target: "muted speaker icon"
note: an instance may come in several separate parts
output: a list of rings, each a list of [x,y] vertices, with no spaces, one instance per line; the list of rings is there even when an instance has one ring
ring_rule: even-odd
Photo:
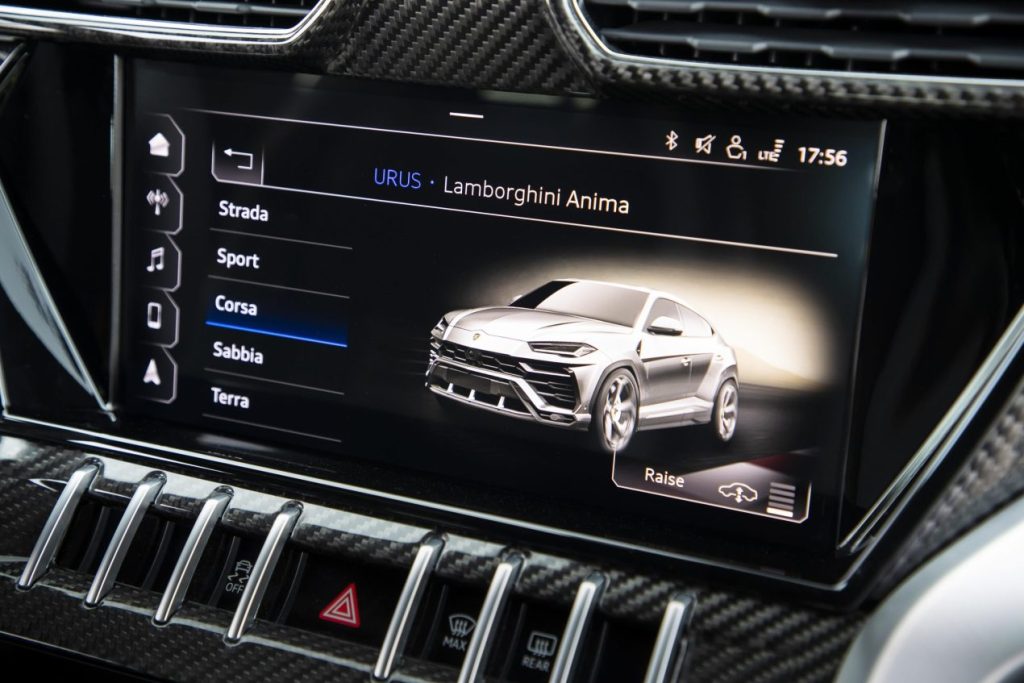
[[[157,217],[161,215],[161,210],[169,205],[170,201],[170,198],[167,193],[159,189],[149,190],[146,196],[146,201],[154,209],[154,213]]]

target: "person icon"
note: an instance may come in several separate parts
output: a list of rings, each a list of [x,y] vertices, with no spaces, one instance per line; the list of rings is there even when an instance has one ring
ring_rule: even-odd
[[[740,135],[733,135],[730,139],[730,143],[726,148],[727,157],[732,160],[745,160],[747,157],[747,153],[742,144],[742,140]]]

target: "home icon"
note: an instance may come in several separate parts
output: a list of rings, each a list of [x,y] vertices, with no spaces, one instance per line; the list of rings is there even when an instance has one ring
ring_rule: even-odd
[[[149,148],[149,152],[151,156],[161,157],[165,158],[169,157],[170,151],[170,142],[163,134],[159,132],[148,140]]]

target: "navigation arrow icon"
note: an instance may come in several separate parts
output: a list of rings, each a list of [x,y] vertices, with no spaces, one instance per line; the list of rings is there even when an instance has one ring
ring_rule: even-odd
[[[145,372],[143,380],[143,384],[152,384],[156,386],[161,386],[161,379],[155,359],[150,359],[149,363]]]

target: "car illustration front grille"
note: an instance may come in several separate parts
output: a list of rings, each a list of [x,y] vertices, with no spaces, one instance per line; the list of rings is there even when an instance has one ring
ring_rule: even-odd
[[[464,364],[472,366],[518,376],[522,376],[523,372],[519,367],[517,361],[511,356],[484,351],[446,342],[442,346],[442,355]]]
[[[509,355],[480,350],[449,342],[442,342],[436,350],[437,355],[466,365],[523,378],[550,405],[568,409],[575,409],[577,401],[577,392],[576,383],[569,369],[565,366],[557,363],[540,361],[525,361]]]

